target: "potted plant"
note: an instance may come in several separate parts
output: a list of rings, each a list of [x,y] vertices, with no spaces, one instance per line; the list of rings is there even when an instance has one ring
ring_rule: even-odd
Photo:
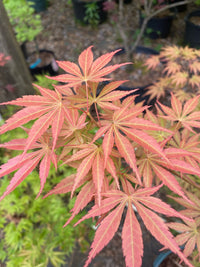
[[[176,8],[177,11],[179,12],[183,12],[187,10],[187,2],[186,4],[178,5]],[[169,4],[178,3],[179,3],[183,0],[168,0]]]
[[[48,71],[52,75],[57,75],[58,67],[55,61],[55,56],[52,51],[44,50],[40,50],[37,41],[37,36],[43,29],[40,15],[36,14],[34,10],[31,6],[31,3],[24,0],[4,0],[3,2],[9,17],[12,26],[13,26],[16,36],[17,40],[21,46],[25,57],[30,66],[30,70],[33,75],[43,73]],[[35,41],[35,52],[29,56],[26,50],[26,42]]]
[[[72,0],[72,1],[74,12],[75,17],[77,21],[83,24],[89,24],[95,27],[96,26],[99,24],[104,22],[107,18],[107,14],[105,10],[104,9],[104,4],[105,0],[98,0],[94,1],[88,0]]]
[[[172,23],[174,17],[174,13],[168,8],[166,8],[163,12],[161,12],[154,16],[148,21],[146,26],[145,35],[152,39],[162,38],[166,38],[169,35]],[[165,0],[159,0],[161,1],[154,0],[151,7],[145,5],[145,2],[147,3],[148,1],[142,1],[140,11],[140,27],[142,24],[145,16],[149,13],[149,9],[156,10],[156,11],[166,6],[167,7],[167,4]]]
[[[47,0],[26,0],[31,3],[31,7],[33,7],[36,12],[41,12],[46,10],[47,6]]]
[[[185,27],[184,42],[188,45],[194,48],[200,48],[200,10],[196,10],[191,12],[185,17]]]
[[[106,7],[111,16],[113,16],[114,25],[123,42],[123,46],[126,52],[127,60],[131,62],[133,61],[133,54],[136,50],[142,43],[145,31],[148,34],[146,29],[150,26],[147,27],[148,21],[157,16],[163,12],[172,8],[175,8],[182,5],[194,1],[192,0],[185,0],[178,2],[169,3],[168,0],[164,5],[163,1],[150,1],[152,0],[135,1],[135,5],[129,5],[130,12],[134,13],[136,8],[140,14],[139,25],[139,29],[135,28],[131,30],[127,30],[126,11],[124,7],[124,0],[119,0],[120,5],[114,5],[116,1],[110,1],[106,2]],[[154,33],[148,33],[157,38],[160,34],[160,30],[156,29]],[[170,33],[168,25],[165,29],[164,36]],[[158,23],[157,26],[158,28]],[[147,30],[150,31],[152,30]]]

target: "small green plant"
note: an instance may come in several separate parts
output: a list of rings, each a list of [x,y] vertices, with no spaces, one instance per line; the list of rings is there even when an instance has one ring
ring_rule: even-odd
[[[18,43],[22,43],[26,41],[31,41],[35,40],[35,38],[42,30],[42,26],[41,19],[40,15],[36,14],[34,14],[34,10],[31,6],[31,2],[27,2],[26,0],[3,0],[3,3],[8,14],[10,22],[14,29]]]
[[[59,84],[57,83],[59,82],[55,80],[52,82],[53,81],[49,79],[44,75],[37,75],[35,76],[36,80],[35,84],[40,85],[38,86],[46,87],[44,88],[48,87],[48,88],[53,90],[54,88],[52,84],[53,83],[55,85]]]
[[[84,20],[85,22],[90,24],[91,26],[96,27],[99,23],[100,19],[99,12],[98,14],[99,8],[97,2],[90,2],[92,3],[87,3],[86,6],[86,10]]]
[[[0,243],[0,259],[2,262],[6,261],[6,266],[11,267],[31,266],[46,267],[49,261],[55,266],[60,266],[65,262],[66,256],[70,256],[73,251],[76,242],[79,241],[80,246],[84,248],[85,246],[89,247],[89,237],[87,240],[85,235],[90,235],[90,228],[89,224],[83,224],[78,230],[71,225],[63,229],[66,217],[70,218],[70,210],[73,206],[75,200],[65,196],[65,199],[57,195],[55,198],[52,198],[47,201],[41,198],[35,200],[38,188],[37,177],[37,171],[33,171],[29,176],[28,180],[22,184],[7,198],[0,203],[0,230],[2,237]],[[47,184],[46,188],[50,188],[50,184],[54,184],[58,180],[71,173],[72,169],[70,168],[64,170],[60,177],[55,175],[55,173],[51,173],[51,183]],[[9,183],[9,179],[5,179],[1,181],[1,194]]]

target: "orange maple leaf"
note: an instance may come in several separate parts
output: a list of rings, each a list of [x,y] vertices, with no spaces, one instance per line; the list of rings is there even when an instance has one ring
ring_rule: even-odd
[[[171,104],[172,108],[170,108],[158,102],[160,107],[164,113],[167,115],[161,116],[167,120],[177,123],[178,127],[182,126],[188,129],[189,131],[194,132],[194,130],[192,127],[200,128],[200,112],[195,110],[199,102],[199,99],[200,95],[197,96],[189,100],[185,103],[183,104],[175,97],[173,93],[171,93]]]
[[[175,238],[176,242],[181,246],[185,244],[183,252],[184,253],[186,257],[190,256],[196,248],[198,252],[199,259],[200,261],[200,234],[199,230],[200,224],[200,199],[194,194],[190,192],[185,193],[187,194],[187,195],[192,202],[193,203],[190,203],[180,198],[169,196],[177,202],[186,208],[187,209],[183,209],[180,213],[191,218],[194,218],[194,221],[183,220],[184,223],[179,222],[173,223],[168,223],[168,226],[178,232],[178,234]]]
[[[75,87],[82,84],[83,83],[87,85],[88,82],[100,82],[105,81],[110,79],[104,77],[115,70],[120,67],[129,64],[133,64],[131,63],[125,63],[108,66],[106,68],[106,65],[110,62],[113,57],[120,49],[103,55],[98,58],[95,60],[91,49],[94,46],[90,46],[81,53],[78,59],[79,66],[74,63],[69,61],[59,61],[57,62],[60,68],[61,68],[69,74],[64,74],[51,78],[53,77],[48,77],[48,78],[62,82],[66,83],[68,85],[59,86],[63,88],[74,87]]]
[[[176,74],[174,73],[182,71],[181,70],[181,65],[176,62],[172,61],[170,61],[166,63],[166,66],[163,71],[165,73],[166,71],[168,76],[172,74]]]
[[[35,85],[39,90],[42,96],[37,95],[25,96],[5,103],[1,103],[0,105],[13,105],[24,106],[26,107],[16,113],[10,118],[6,122],[5,124],[0,127],[0,134],[1,134],[21,126],[32,120],[37,119],[34,123],[29,133],[26,146],[24,148],[24,153],[29,149],[34,142],[38,140],[47,129],[51,126],[52,133],[53,139],[53,143],[52,150],[55,148],[57,139],[60,132],[65,119],[71,121],[71,118],[69,112],[64,103],[62,95],[55,89],[55,91],[41,87],[42,86]]]
[[[173,84],[175,84],[177,87],[180,86],[182,87],[187,83],[189,76],[187,72],[183,72],[183,71],[181,72],[177,72],[170,76],[170,78]]]
[[[2,199],[16,188],[36,167],[39,163],[39,174],[41,186],[37,198],[41,194],[49,172],[50,168],[50,164],[52,161],[56,169],[57,167],[57,158],[56,154],[52,150],[52,144],[50,136],[48,134],[44,134],[44,135],[40,137],[38,141],[31,145],[30,149],[38,149],[29,153],[25,153],[23,156],[19,155],[11,159],[0,167],[0,177],[13,172],[14,171],[18,170],[14,175],[9,184],[6,190],[0,199]],[[2,147],[13,150],[23,150],[26,146],[26,139],[16,139],[9,142],[0,145]]]
[[[118,229],[125,206],[127,206],[127,212],[122,231],[122,245],[127,267],[140,266],[142,265],[143,246],[142,233],[140,225],[133,209],[133,205],[141,217],[146,227],[157,240],[166,247],[171,249],[175,253],[189,266],[193,267],[187,259],[181,252],[167,226],[164,222],[155,212],[169,216],[177,217],[183,219],[188,219],[183,215],[181,215],[173,209],[167,204],[156,198],[151,196],[153,194],[163,185],[157,187],[134,190],[131,194],[117,190],[111,190],[101,194],[106,198],[102,200],[101,207],[97,205],[93,206],[91,210],[80,220],[74,225],[76,225],[86,219],[107,214],[99,223],[89,255],[84,267],[87,267],[91,261],[109,242],[111,240]]]
[[[154,55],[152,56],[146,60],[144,65],[147,66],[148,69],[154,69],[159,65],[160,61],[160,55]]]

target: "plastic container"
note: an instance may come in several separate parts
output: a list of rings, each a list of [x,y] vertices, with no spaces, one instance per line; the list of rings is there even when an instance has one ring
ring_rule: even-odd
[[[192,17],[197,17],[199,20],[200,22],[200,10],[196,10],[188,14],[185,18],[185,28],[184,41],[186,45],[188,45],[193,48],[200,48],[200,24],[198,25],[193,23],[191,20]]]
[[[92,3],[92,0],[91,2],[79,0],[72,0],[73,8],[75,17],[77,21],[82,23],[84,24],[88,24],[84,19],[86,15],[87,4],[90,3]],[[103,2],[104,4],[105,0],[97,0],[98,10],[98,14],[100,19],[99,23],[103,23],[107,18],[107,12],[103,9],[104,7]]]
[[[165,38],[166,38],[169,36],[172,23],[174,16],[170,15],[169,16],[161,17],[154,17],[149,20],[147,24],[145,32],[145,36],[146,36],[152,39]],[[143,21],[142,13],[140,11],[140,26],[142,25]],[[149,29],[152,31],[148,32],[148,30]]]
[[[179,12],[183,12],[187,10],[187,4],[182,4],[184,5],[180,5],[175,7],[178,13]],[[182,2],[182,0],[169,0],[169,4],[178,3],[178,2]]]
[[[30,5],[34,8],[36,12],[41,12],[46,10],[47,6],[46,0],[27,0],[28,2],[32,2],[32,5]]]

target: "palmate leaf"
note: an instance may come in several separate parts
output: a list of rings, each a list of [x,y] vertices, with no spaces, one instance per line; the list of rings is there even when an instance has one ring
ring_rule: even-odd
[[[155,98],[158,100],[163,97],[165,96],[167,89],[168,91],[169,85],[169,80],[165,78],[160,78],[157,82],[152,85],[151,85],[146,88],[147,92],[146,91],[145,96],[149,96],[149,101],[150,101]]]
[[[177,72],[174,74],[170,76],[172,83],[176,85],[177,87],[179,86],[183,87],[187,82],[188,78],[188,74],[189,73],[185,72],[181,71],[183,72]]]
[[[101,146],[97,146],[93,144],[88,144],[90,145],[83,145],[84,149],[80,150],[77,152],[64,162],[65,164],[68,163],[79,160],[82,160],[77,169],[77,172],[71,194],[72,196],[77,186],[84,178],[89,172],[91,169],[92,171],[92,177],[95,189],[97,195],[97,199],[100,206],[101,196],[100,197],[101,192],[105,174],[105,169],[106,167],[108,171],[111,169],[104,165],[104,157]],[[112,170],[112,173],[114,173],[114,170]]]
[[[142,158],[137,161],[139,170],[140,170],[140,174],[143,178],[145,186],[152,186],[153,178],[156,174],[156,179],[158,179],[161,181],[169,188],[175,193],[179,195],[185,199],[188,200],[187,196],[186,196],[174,175],[172,174],[171,170],[173,170],[182,173],[187,173],[200,176],[200,169],[198,168],[194,168],[193,166],[186,162],[182,160],[177,159],[178,156],[182,156],[184,152],[181,149],[181,153],[178,153],[178,148],[176,151],[176,159],[174,153],[170,154],[170,150],[166,149],[165,151],[164,149],[165,154],[168,159],[168,162],[162,160],[161,158],[154,154],[149,152],[147,154],[144,150]],[[153,172],[153,176],[152,178],[152,174]]]
[[[37,150],[33,152],[22,154],[24,155],[19,155],[11,159],[0,167],[0,177],[9,174],[18,169],[11,180],[9,185],[0,200],[2,199],[11,192],[37,167],[40,161],[39,169],[40,185],[40,190],[37,197],[41,194],[49,172],[51,161],[57,168],[57,159],[56,155],[52,150],[52,143],[49,135],[44,135],[39,138],[38,142],[32,145],[31,148],[37,148]],[[23,150],[26,146],[26,139],[16,139],[2,145],[0,146],[10,149],[16,149]],[[21,142],[21,146],[19,146],[19,142]]]
[[[196,61],[194,61],[189,64],[189,68],[191,72],[193,72],[196,76],[200,71],[200,63],[197,59]]]
[[[176,72],[180,72],[181,70],[181,64],[180,66],[177,62],[173,61],[169,61],[168,60],[167,65],[164,69],[163,72],[167,72],[167,75],[170,76],[171,74],[175,74]]]
[[[175,60],[181,55],[181,51],[179,47],[175,45],[171,46],[168,46],[164,48],[161,52],[160,57],[165,57],[170,59],[171,60]]]
[[[197,94],[190,91],[185,91],[181,89],[177,89],[179,90],[175,90],[174,93],[175,97],[181,101],[183,103],[184,103],[190,99],[195,97],[196,95]]]
[[[162,117],[169,121],[178,122],[184,127],[190,131],[194,132],[193,128],[192,127],[200,128],[200,112],[195,110],[198,104],[200,95],[197,96],[187,101],[184,105],[175,97],[173,93],[171,93],[171,104],[172,108],[170,108],[160,103],[159,102],[160,107],[166,115]]]
[[[147,66],[148,69],[154,69],[159,65],[160,61],[160,56],[158,55],[153,55],[146,60],[144,65]]]
[[[156,154],[168,161],[162,149],[155,139],[141,130],[146,130],[162,131],[160,130],[169,132],[168,130],[161,127],[151,122],[141,118],[136,117],[141,114],[145,107],[139,107],[129,108],[130,103],[126,106],[118,110],[114,111],[106,121],[102,121],[102,126],[97,132],[93,140],[93,142],[105,135],[102,145],[105,157],[105,161],[108,158],[111,152],[114,145],[115,144],[119,152],[136,174],[139,183],[141,183],[140,176],[137,169],[135,153],[134,147],[131,142],[133,141],[137,143],[146,149],[151,151]]]
[[[95,82],[100,82],[105,81],[110,79],[104,77],[118,68],[127,64],[132,64],[130,63],[125,63],[108,66],[106,68],[106,65],[110,62],[113,57],[119,50],[105,54],[101,56],[95,60],[93,60],[94,57],[92,51],[92,46],[90,46],[81,53],[78,59],[79,66],[69,61],[59,61],[57,62],[60,68],[61,68],[69,74],[64,74],[51,78],[53,77],[48,77],[48,78],[62,82],[66,83],[66,85],[60,86],[58,86],[62,88],[75,87],[81,85],[82,83]]]
[[[171,147],[166,150],[168,154],[172,157],[174,153],[174,157],[177,158],[177,155],[179,155],[179,159],[183,160],[190,164],[195,168],[199,168],[200,159],[199,154],[200,156],[200,147],[199,134],[191,135],[191,133],[186,129],[184,129],[181,133],[177,132],[176,133],[170,141],[170,146]],[[181,150],[181,153],[177,152]]]
[[[199,228],[200,224],[200,217],[198,218],[197,218],[192,222],[185,220],[184,219],[184,223],[185,224],[176,222],[177,223],[168,223],[168,226],[172,229],[176,230],[176,231],[181,234],[178,234],[175,239],[177,243],[181,246],[185,244],[183,252],[186,257],[190,256],[193,252],[195,248],[195,245],[197,248],[199,257],[200,259],[200,248],[199,244],[200,236]]]
[[[108,109],[115,110],[120,108],[112,102],[116,100],[118,100],[136,91],[137,90],[124,91],[116,90],[121,84],[125,82],[126,81],[114,81],[106,85],[101,89],[100,94],[98,91],[99,83],[92,82],[88,82],[88,97],[86,94],[86,86],[81,86],[77,91],[76,95],[71,95],[67,97],[67,101],[68,100],[76,106],[76,107],[81,108],[87,107],[87,105],[91,106],[94,104],[103,109]]]
[[[186,201],[181,198],[170,196],[169,197],[171,198],[181,205],[186,208],[179,213],[181,213],[186,216],[194,218],[199,217],[200,217],[200,200],[196,195],[192,193],[187,191],[186,193],[187,197],[193,202],[190,202]]]
[[[122,231],[122,245],[127,267],[141,267],[143,251],[142,232],[138,221],[134,213],[132,205],[135,206],[144,223],[147,228],[156,239],[167,248],[171,249],[175,253],[189,266],[192,267],[190,263],[180,250],[168,228],[167,224],[155,213],[158,212],[167,216],[177,217],[186,220],[187,218],[173,209],[167,204],[156,198],[151,196],[153,194],[162,186],[157,187],[140,189],[136,190],[131,194],[127,194],[118,190],[112,190],[102,194],[106,198],[101,201],[101,208],[97,205],[93,206],[91,210],[80,220],[74,225],[76,225],[86,219],[107,214],[107,215],[104,219],[100,221],[95,236],[88,259],[83,267],[87,267],[91,261],[102,248],[107,245],[114,235],[118,228],[122,216],[122,212],[126,206],[128,206],[125,220]],[[154,212],[149,209],[153,209],[155,212]]]
[[[59,137],[62,136],[63,136],[65,140],[79,130],[83,129],[87,124],[86,119],[86,114],[84,113],[80,115],[77,109],[69,109],[69,115],[71,119],[70,121],[65,121],[60,132]]]
[[[196,75],[194,75],[189,79],[189,83],[194,89],[195,85],[197,87],[199,87],[200,83],[200,76]]]
[[[52,130],[53,142],[52,150],[55,148],[56,142],[65,118],[70,121],[71,121],[70,115],[67,109],[63,103],[62,95],[58,91],[54,91],[35,85],[39,90],[42,96],[24,96],[15,100],[4,103],[1,103],[1,105],[6,104],[22,106],[26,106],[27,107],[19,111],[6,121],[6,123],[0,127],[0,134],[1,134],[18,127],[32,120],[37,119],[33,125],[29,133],[26,146],[24,148],[24,154],[32,146],[49,127],[51,125]]]

